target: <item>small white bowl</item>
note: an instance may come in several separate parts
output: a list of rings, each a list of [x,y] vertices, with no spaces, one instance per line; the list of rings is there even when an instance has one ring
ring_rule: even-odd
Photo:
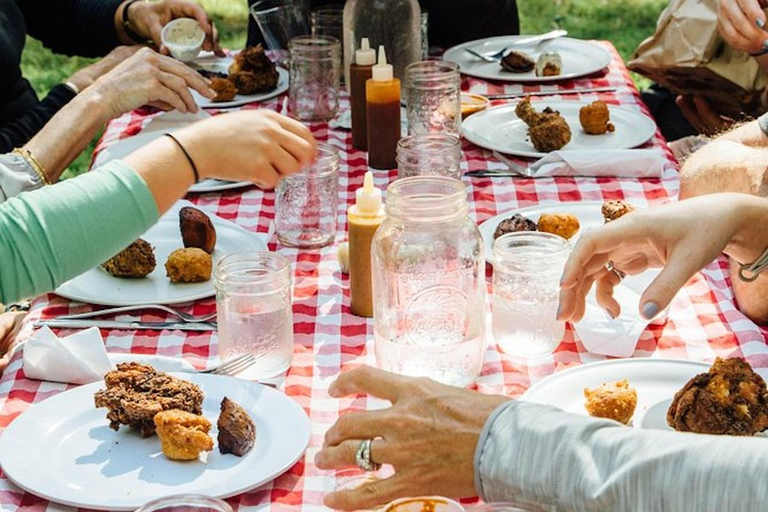
[[[384,507],[383,512],[420,512],[423,510],[430,510],[434,509],[435,512],[464,512],[465,509],[457,502],[443,497],[424,497],[420,498],[406,498],[395,501]]]
[[[201,26],[196,20],[189,18],[179,18],[173,20],[164,26],[161,33],[162,44],[168,49],[173,57],[183,62],[188,62],[194,60],[198,55],[202,47],[205,38],[205,34]]]

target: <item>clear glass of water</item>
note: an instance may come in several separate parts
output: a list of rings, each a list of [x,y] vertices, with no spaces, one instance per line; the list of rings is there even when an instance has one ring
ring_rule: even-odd
[[[231,507],[225,502],[219,499],[198,495],[174,495],[154,500],[140,507],[136,512],[233,512]]]
[[[445,176],[460,180],[461,176],[460,166],[462,158],[461,143],[459,137],[448,134],[426,134],[404,137],[397,143],[398,178],[403,178],[415,176]]]
[[[312,122],[321,122],[330,121],[338,114],[341,70],[341,46],[338,39],[331,36],[318,35],[316,36],[302,36],[292,39],[289,45],[291,59],[290,66],[289,108],[292,115],[301,121]]]
[[[214,276],[217,304],[219,354],[222,361],[247,353],[252,353],[258,362],[237,376],[251,380],[255,380],[273,377],[285,372],[290,366],[293,358],[293,330],[291,276],[290,261],[277,253],[253,251],[229,254],[217,262]]]
[[[406,68],[405,93],[407,111],[408,131],[411,135],[431,133],[446,133],[458,136],[461,134],[461,105],[460,74],[458,64],[444,61],[424,61],[414,63]]]
[[[539,357],[552,353],[562,341],[566,325],[556,320],[559,297],[559,283],[569,252],[568,241],[556,235],[536,232],[508,233],[495,240],[493,248],[493,302],[492,326],[494,338],[502,352],[523,357]]]
[[[273,51],[277,57],[279,65],[287,68],[289,61],[288,43],[295,37],[309,34],[308,0],[258,0],[250,6],[250,12],[257,24],[264,38],[267,48]]]
[[[339,193],[338,184],[339,156],[337,150],[329,146],[319,145],[317,160],[309,167],[301,172],[283,179],[278,186],[276,192],[276,232],[278,239],[283,245],[308,249],[324,247],[332,243],[336,237]]]

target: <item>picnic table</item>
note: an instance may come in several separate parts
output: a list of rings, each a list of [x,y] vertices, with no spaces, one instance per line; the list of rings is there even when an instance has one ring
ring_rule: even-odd
[[[348,278],[339,269],[335,244],[320,250],[298,250],[280,246],[273,235],[268,246],[289,258],[293,266],[295,285],[294,293],[295,359],[279,389],[295,400],[308,414],[312,427],[310,445],[303,459],[271,484],[227,500],[237,510],[310,511],[327,510],[322,504],[326,474],[312,464],[326,431],[344,411],[381,406],[369,397],[330,398],[326,390],[339,373],[363,365],[375,365],[372,321],[351,315],[349,308]],[[767,331],[755,325],[735,308],[726,259],[722,257],[696,276],[674,300],[667,323],[644,330],[633,357],[683,358],[710,362],[717,356],[746,358],[754,368],[768,368]],[[660,180],[561,177],[540,179],[464,177],[470,203],[470,213],[478,223],[512,209],[542,204],[623,199],[641,207],[673,201],[678,193],[678,166],[659,131],[647,147],[661,147],[670,162]],[[488,328],[488,345],[484,366],[476,388],[481,392],[518,396],[534,382],[567,367],[607,358],[588,353],[569,327],[561,344],[552,355],[533,362],[499,353]],[[600,42],[614,55],[610,67],[600,75],[549,85],[527,85],[495,83],[464,77],[462,87],[465,91],[488,94],[610,86],[616,91],[567,97],[587,101],[599,100],[648,113],[625,65],[610,42]],[[109,352],[164,355],[183,358],[202,369],[217,359],[217,333],[104,330],[103,334]],[[253,232],[268,234],[275,214],[275,193],[250,188],[188,196],[191,202],[212,208],[216,214]],[[338,148],[341,159],[337,243],[346,240],[346,210],[354,202],[354,191],[362,185],[367,166],[365,153],[352,148],[350,132],[315,123],[311,128],[318,141]],[[0,381],[0,432],[28,407],[72,386],[26,379],[23,371],[21,351],[16,352]],[[52,293],[35,298],[21,333],[21,340],[30,338],[35,320],[94,310],[94,306],[73,302]],[[41,510],[57,506],[17,488],[0,471],[0,509],[10,512],[32,509]],[[110,123],[96,151],[139,132],[154,114],[137,110]],[[506,168],[488,152],[465,141],[463,171]],[[215,312],[215,300],[211,298],[183,306],[184,310],[197,315]],[[375,171],[376,186],[384,189],[398,172]],[[245,108],[266,108],[282,111],[283,97]],[[163,314],[148,313],[123,319],[164,320]],[[342,111],[349,106],[343,99]]]

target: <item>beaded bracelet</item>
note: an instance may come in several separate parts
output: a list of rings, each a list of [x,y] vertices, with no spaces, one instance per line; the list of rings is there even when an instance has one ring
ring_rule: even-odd
[[[13,153],[17,154],[23,158],[33,169],[38,176],[45,185],[52,185],[48,178],[45,172],[43,167],[30,151],[23,148],[14,148]]]
[[[741,264],[738,273],[740,280],[747,282],[752,282],[756,280],[762,272],[768,269],[768,247],[757,260],[750,264]],[[746,273],[752,274],[748,277]]]

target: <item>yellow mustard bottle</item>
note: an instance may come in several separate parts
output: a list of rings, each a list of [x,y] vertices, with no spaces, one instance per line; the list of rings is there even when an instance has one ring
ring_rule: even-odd
[[[369,170],[364,177],[364,186],[356,191],[356,203],[348,209],[350,298],[351,311],[355,316],[368,317],[373,317],[373,303],[371,259],[371,251],[372,241],[376,231],[386,218],[382,204],[382,191],[374,187],[373,180],[373,173]]]

